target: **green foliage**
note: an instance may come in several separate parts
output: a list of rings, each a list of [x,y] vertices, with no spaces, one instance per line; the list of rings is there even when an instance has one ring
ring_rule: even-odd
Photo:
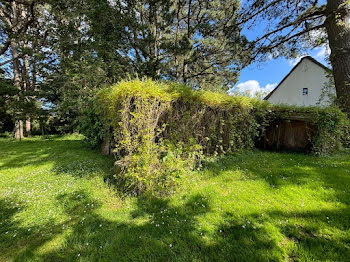
[[[173,182],[177,172],[167,168],[169,163],[166,159],[177,159],[169,156],[178,152],[170,152],[165,144],[161,142],[155,144],[155,139],[158,138],[163,131],[161,127],[158,127],[158,121],[161,116],[170,107],[170,96],[156,83],[149,80],[144,82],[140,81],[122,82],[115,87],[100,93],[99,99],[102,101],[107,101],[107,113],[114,129],[114,137],[116,141],[116,147],[115,152],[119,155],[124,157],[116,162],[120,169],[120,174],[123,179],[127,191],[135,193],[148,192],[152,194],[155,192],[160,192],[164,189],[169,188]],[[168,157],[161,158],[162,154]]]
[[[314,146],[313,151],[317,153],[322,154],[332,152],[338,150],[342,147],[342,139],[346,133],[346,128],[349,124],[346,115],[337,109],[332,108],[328,108],[318,113],[318,117],[316,121],[317,125],[319,129],[317,135],[314,140]]]
[[[56,116],[59,120],[58,127],[61,133],[71,133],[79,131],[82,131],[81,128],[86,129],[87,125],[86,121],[92,121],[91,117],[97,120],[97,118],[93,116],[93,98],[97,92],[106,83],[108,83],[106,73],[103,69],[103,64],[97,59],[87,56],[84,60],[72,61],[75,59],[67,59],[61,63],[61,70],[53,76],[55,81],[51,83],[48,89],[54,89],[55,93],[50,95],[49,90],[43,95],[46,95],[48,100],[53,102],[56,106],[52,109],[56,112]],[[93,136],[86,135],[90,138]]]
[[[85,135],[85,140],[91,148],[95,148],[99,145],[100,145],[106,133],[102,122],[101,119],[97,113],[96,106],[95,104],[90,105],[90,106],[83,109],[82,115],[79,122],[80,122],[79,129],[81,133]]]
[[[154,195],[160,193],[169,192],[178,181],[179,175],[194,167],[197,161],[203,154],[214,154],[232,152],[252,147],[257,134],[255,117],[250,114],[253,107],[252,99],[244,97],[235,97],[207,91],[195,91],[186,86],[173,83],[156,82],[149,80],[136,80],[132,81],[123,81],[113,87],[101,91],[98,96],[97,103],[102,105],[101,110],[106,123],[110,123],[113,129],[113,136],[116,142],[115,153],[121,158],[116,162],[119,168],[119,177],[123,179],[125,190],[137,194],[144,192]]]
[[[0,69],[0,133],[9,132],[13,130],[14,124],[13,120],[10,114],[10,106],[12,101],[14,97],[18,92],[17,91],[13,86],[12,81],[4,79],[3,77],[3,73]]]
[[[238,69],[242,59],[247,56],[247,52],[243,50],[245,43],[240,34],[240,27],[235,25],[241,1],[235,0],[199,0],[183,1],[161,0],[143,0],[139,1],[127,0],[122,2],[116,0],[114,5],[106,15],[113,27],[106,32],[106,38],[110,38],[110,30],[115,36],[113,45],[106,50],[111,50],[115,53],[130,54],[122,58],[129,63],[129,72],[136,73],[140,76],[150,77],[154,79],[169,79],[205,89],[222,89],[234,83],[238,76]],[[122,17],[121,22],[109,16],[109,12],[117,13],[116,17]],[[123,40],[128,41],[121,46]]]
[[[201,90],[197,91],[186,86],[170,82],[157,82],[147,79],[141,80],[123,81],[107,89],[100,90],[96,100],[102,119],[105,132],[112,126],[115,143],[115,153],[119,158],[116,163],[118,167],[118,177],[123,180],[125,191],[135,194],[146,193],[152,195],[171,191],[173,187],[178,181],[179,174],[194,167],[197,160],[201,159],[203,155],[209,156],[240,151],[254,147],[265,132],[267,128],[277,121],[285,121],[294,116],[305,117],[317,127],[317,134],[311,142],[313,152],[323,154],[335,151],[341,147],[341,139],[344,135],[347,122],[346,117],[339,109],[331,108],[279,106],[273,105],[261,100],[241,97]],[[91,137],[93,144],[100,138],[99,133],[95,138]]]
[[[20,92],[16,103],[11,104],[11,117],[16,120],[23,119],[47,119],[49,114],[39,115],[44,112],[38,105],[44,101],[50,105],[57,124],[54,129],[62,133],[79,132],[86,127],[86,120],[85,109],[90,103],[86,103],[104,83],[109,85],[129,76],[150,77],[154,79],[173,80],[204,89],[222,90],[236,82],[242,62],[247,55],[243,49],[246,43],[240,34],[240,27],[235,26],[240,5],[238,0],[191,1],[151,0],[134,1],[86,0],[77,1],[67,0],[25,1],[13,6],[11,0],[0,4],[0,11],[5,14],[0,19],[0,46],[5,57],[1,67],[7,70],[7,76],[14,76],[14,70],[19,73],[18,85]],[[12,41],[17,43],[15,59],[8,44]],[[15,23],[15,16],[21,12],[23,16],[19,25]],[[11,60],[18,62],[19,68],[11,66]]]

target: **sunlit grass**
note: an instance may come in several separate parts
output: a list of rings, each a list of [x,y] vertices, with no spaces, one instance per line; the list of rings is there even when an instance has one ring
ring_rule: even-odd
[[[185,175],[182,187],[173,196],[161,199],[119,198],[116,189],[104,180],[113,174],[113,157],[103,156],[86,148],[79,136],[65,136],[46,139],[38,138],[27,139],[21,142],[0,138],[0,260],[61,261],[227,261],[348,261],[350,254],[350,155],[345,153],[329,157],[316,157],[300,154],[255,151],[208,160],[204,164],[203,170]]]

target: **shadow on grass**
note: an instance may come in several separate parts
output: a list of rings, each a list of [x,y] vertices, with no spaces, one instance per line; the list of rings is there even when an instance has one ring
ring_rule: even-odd
[[[15,259],[15,261],[27,261],[34,257],[34,251],[36,250],[49,241],[62,231],[62,227],[59,225],[55,225],[53,221],[50,221],[44,225],[28,227],[23,227],[17,219],[15,219],[16,215],[22,210],[26,208],[26,207],[23,203],[19,205],[18,200],[8,198],[0,199],[0,247],[0,261],[7,261],[7,257],[13,257],[12,255],[13,250],[22,250]],[[16,202],[15,206],[12,204]]]
[[[65,247],[46,254],[41,258],[45,261],[70,261],[78,258],[89,261],[230,261],[266,261],[277,260],[282,257],[282,250],[275,242],[268,239],[269,237],[263,229],[257,230],[244,230],[237,221],[232,220],[229,227],[223,227],[213,236],[203,229],[198,228],[197,218],[211,211],[211,207],[205,196],[192,194],[182,206],[172,206],[168,200],[158,199],[145,199],[139,198],[136,205],[136,209],[131,212],[131,217],[127,220],[111,222],[101,217],[92,209],[86,212],[87,203],[91,205],[91,201],[85,193],[79,192],[80,197],[65,195],[60,196],[59,199],[69,215],[80,219],[79,223],[73,224],[73,231],[66,241]],[[270,253],[265,251],[270,249]]]
[[[258,214],[250,214],[243,218],[233,213],[225,213],[224,222],[219,224],[213,233],[199,226],[198,219],[212,212],[211,202],[203,195],[189,193],[182,204],[174,205],[167,199],[153,199],[137,198],[133,210],[116,219],[105,214],[103,218],[98,211],[102,204],[94,199],[86,191],[77,191],[72,193],[58,195],[57,201],[69,219],[58,225],[51,222],[32,228],[22,227],[16,217],[20,210],[26,208],[23,203],[15,207],[10,203],[18,201],[6,198],[0,200],[0,217],[2,223],[0,229],[0,260],[11,256],[8,252],[16,247],[20,250],[14,261],[24,261],[38,258],[43,261],[74,261],[78,260],[93,261],[269,261],[300,260],[304,261],[317,260],[346,261],[350,256],[349,248],[350,242],[349,236],[350,220],[349,208],[333,211],[324,210],[301,213],[273,210],[262,216]],[[218,176],[224,171],[241,170],[247,179],[264,179],[272,186],[281,187],[285,185],[306,183],[307,178],[319,179],[325,187],[332,187],[342,203],[348,204],[350,197],[346,188],[347,184],[345,170],[348,166],[342,166],[340,170],[329,168],[331,164],[322,164],[305,162],[305,155],[287,154],[282,157],[271,153],[267,159],[262,158],[258,151],[237,156],[228,156],[216,162],[206,164],[212,173]],[[108,167],[99,165],[99,160],[91,162],[90,157],[100,158],[92,151],[88,151],[82,156],[80,152],[83,146],[81,141],[26,141],[8,149],[5,153],[13,156],[3,162],[1,168],[14,168],[29,165],[38,166],[46,162],[54,162],[53,170],[57,176],[63,173],[78,177],[83,176],[87,172],[92,174],[95,168],[102,168],[104,174],[109,175]],[[69,228],[63,244],[50,250],[40,251],[43,246],[65,231],[64,227]],[[345,232],[341,238],[335,239],[324,231],[324,224]],[[299,219],[304,222],[299,224],[287,222]]]
[[[317,212],[294,212],[272,211],[265,214],[251,214],[238,224],[237,219],[233,213],[226,213],[226,223],[219,228],[223,238],[215,244],[217,247],[228,251],[241,253],[246,255],[244,261],[340,261],[347,261],[350,256],[350,237],[347,233],[342,237],[337,239],[323,231],[326,224],[339,230],[349,230],[350,213],[348,209],[337,211],[322,210]],[[279,233],[283,237],[282,241],[276,237]],[[303,222],[294,224],[295,219],[298,219]],[[277,225],[277,228],[269,227],[272,224]],[[315,225],[315,220],[322,222]],[[265,250],[259,253],[259,249]],[[274,235],[276,238],[270,238]]]
[[[224,218],[225,222],[219,225],[213,236],[204,229],[198,228],[197,218],[211,212],[211,207],[205,196],[199,195],[192,195],[180,206],[173,206],[168,200],[156,199],[138,199],[135,208],[127,219],[118,221],[108,220],[100,216],[97,211],[101,204],[90,198],[84,191],[79,191],[72,194],[62,194],[57,199],[70,219],[59,225],[45,225],[39,228],[32,228],[31,232],[11,222],[11,218],[15,213],[12,208],[1,203],[1,213],[6,222],[6,227],[18,233],[15,241],[10,234],[8,237],[2,234],[3,250],[12,244],[25,249],[15,257],[15,261],[29,260],[33,258],[38,258],[38,251],[40,247],[62,232],[62,224],[70,228],[71,232],[65,240],[65,244],[59,248],[43,253],[39,257],[43,261],[74,261],[80,259],[87,261],[280,261],[297,259],[304,261],[316,260],[343,261],[350,257],[350,239],[348,235],[344,235],[342,239],[335,239],[321,231],[321,228],[312,226],[312,221],[319,220],[340,229],[346,230],[350,217],[349,210],[331,212],[326,210],[317,212],[295,213],[272,211],[262,216],[258,214],[252,214],[243,218],[231,213],[226,213]],[[304,224],[292,224],[287,221],[294,218],[303,218]],[[286,221],[280,224],[277,229],[267,226],[271,223],[277,224],[276,221]],[[276,237],[274,230],[285,236],[283,241]],[[41,236],[44,231],[46,237]]]
[[[230,221],[230,227],[224,227],[214,237],[204,230],[197,227],[197,218],[211,211],[211,207],[206,197],[201,195],[192,195],[180,206],[172,206],[167,199],[149,199],[141,198],[137,199],[136,207],[131,213],[128,219],[117,221],[111,221],[101,217],[97,211],[101,204],[90,198],[86,192],[78,191],[71,194],[62,194],[57,197],[58,202],[63,208],[69,219],[58,225],[47,224],[34,228],[24,228],[14,221],[17,210],[10,206],[10,199],[0,202],[0,216],[5,223],[3,225],[11,234],[1,234],[1,259],[14,256],[6,251],[17,247],[21,251],[15,256],[13,261],[29,261],[33,259],[43,261],[75,261],[81,259],[87,261],[221,261],[235,260],[244,261],[267,261],[276,260],[281,251],[277,244],[263,238],[268,238],[264,230],[255,231],[243,230],[236,220]],[[63,226],[70,228],[71,232],[65,240],[65,244],[59,248],[40,254],[40,248],[63,232]],[[266,249],[270,250],[272,254],[266,255]],[[15,239],[12,234],[16,234]]]
[[[35,141],[29,140],[21,141],[0,141],[0,146],[3,148],[0,152],[0,156],[4,159],[8,159],[2,163],[1,167],[2,169],[23,167],[28,165],[37,166],[41,165],[46,162],[54,161],[57,156],[64,153],[69,150],[73,151],[80,147],[81,149],[81,141],[56,141],[46,140],[41,140]]]
[[[81,177],[88,175],[93,175],[97,173],[102,174],[106,177],[110,176],[113,171],[113,157],[100,155],[96,150],[92,150],[87,148],[82,141],[78,140],[63,139],[57,140],[50,139],[16,141],[9,142],[7,141],[0,141],[0,148],[3,147],[0,151],[0,159],[6,159],[1,161],[0,162],[0,169],[3,170],[14,168],[31,167],[35,168],[47,164],[52,164],[53,167],[51,171],[58,175],[63,174],[68,174],[72,176]]]
[[[65,195],[60,196],[59,199],[64,206],[67,214],[78,217],[82,220],[73,226],[73,231],[67,240],[67,245],[64,249],[45,254],[42,260],[49,261],[53,261],[72,260],[79,257],[91,261],[103,260],[108,261],[168,261],[177,256],[185,256],[189,259],[198,252],[193,253],[193,251],[201,248],[200,234],[196,234],[195,220],[198,215],[204,214],[210,210],[208,203],[200,196],[194,196],[187,201],[183,207],[174,207],[169,204],[168,200],[156,199],[138,199],[135,210],[131,214],[129,218],[122,221],[112,222],[105,219],[100,216],[91,209],[86,213],[86,207],[91,201],[86,194],[79,193],[83,197],[79,199]],[[64,204],[69,202],[69,207]],[[94,208],[99,206],[94,204]]]
[[[272,211],[267,215],[276,221],[288,221],[291,219],[304,222],[296,223],[285,223],[280,225],[280,232],[286,237],[287,241],[291,241],[297,246],[289,256],[295,259],[310,261],[322,260],[331,261],[347,261],[350,257],[350,234],[344,234],[340,237],[336,238],[324,228],[330,227],[336,230],[341,230],[345,232],[349,231],[350,214],[350,210],[346,208],[334,211],[336,210],[327,210],[300,212],[293,212],[289,213],[278,211]]]
[[[340,154],[338,158],[318,157],[310,155],[285,152],[266,152],[257,150],[255,151],[245,152],[238,154],[229,155],[218,158],[214,161],[210,161],[204,162],[204,167],[209,170],[211,176],[220,176],[226,171],[240,171],[244,180],[263,180],[270,185],[273,190],[282,187],[292,185],[300,185],[313,184],[316,190],[319,186],[334,190],[336,196],[342,203],[350,205],[350,192],[349,188],[350,174],[350,159],[348,155]]]

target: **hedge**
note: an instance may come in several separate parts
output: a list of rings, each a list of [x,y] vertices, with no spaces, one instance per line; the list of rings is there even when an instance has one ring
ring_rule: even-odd
[[[115,146],[114,152],[117,157],[118,177],[127,191],[136,194],[145,193],[150,195],[169,193],[182,175],[193,168],[203,156],[229,153],[252,148],[256,145],[268,126],[275,121],[292,114],[312,114],[313,123],[317,126],[317,134],[312,142],[312,149],[314,153],[321,154],[328,153],[339,149],[348,124],[346,116],[337,108],[298,107],[278,106],[262,101],[245,97],[232,96],[225,94],[194,90],[186,86],[170,82],[157,82],[148,79],[144,80],[123,81],[109,88],[102,90],[97,96],[95,110],[101,120],[104,132],[97,132],[100,139],[112,130]],[[88,137],[95,141],[94,134],[89,133]]]

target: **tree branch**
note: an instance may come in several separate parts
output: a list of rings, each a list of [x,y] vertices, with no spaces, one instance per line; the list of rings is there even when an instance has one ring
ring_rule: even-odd
[[[238,23],[237,26],[239,26],[247,22],[253,18],[257,16],[272,6],[279,3],[280,2],[284,0],[274,0],[274,1],[270,3],[264,7],[257,11],[253,14],[249,16],[243,20]]]
[[[0,51],[0,55],[3,55],[8,49],[10,45],[10,41],[6,41],[6,42],[3,47],[2,47]]]
[[[304,30],[297,33],[289,37],[282,40],[274,45],[270,46],[266,46],[266,48],[273,49],[293,39],[294,38],[298,37],[308,32],[323,28],[326,26],[324,24],[320,24],[320,25],[315,26]]]
[[[266,38],[274,34],[294,25],[299,26],[304,22],[308,20],[313,19],[321,18],[324,15],[322,14],[321,16],[317,11],[317,14],[311,14],[307,16],[303,17],[300,18],[290,23],[276,29],[260,37],[253,42],[256,43],[261,41],[261,40]],[[316,15],[320,15],[318,17],[312,17]]]

